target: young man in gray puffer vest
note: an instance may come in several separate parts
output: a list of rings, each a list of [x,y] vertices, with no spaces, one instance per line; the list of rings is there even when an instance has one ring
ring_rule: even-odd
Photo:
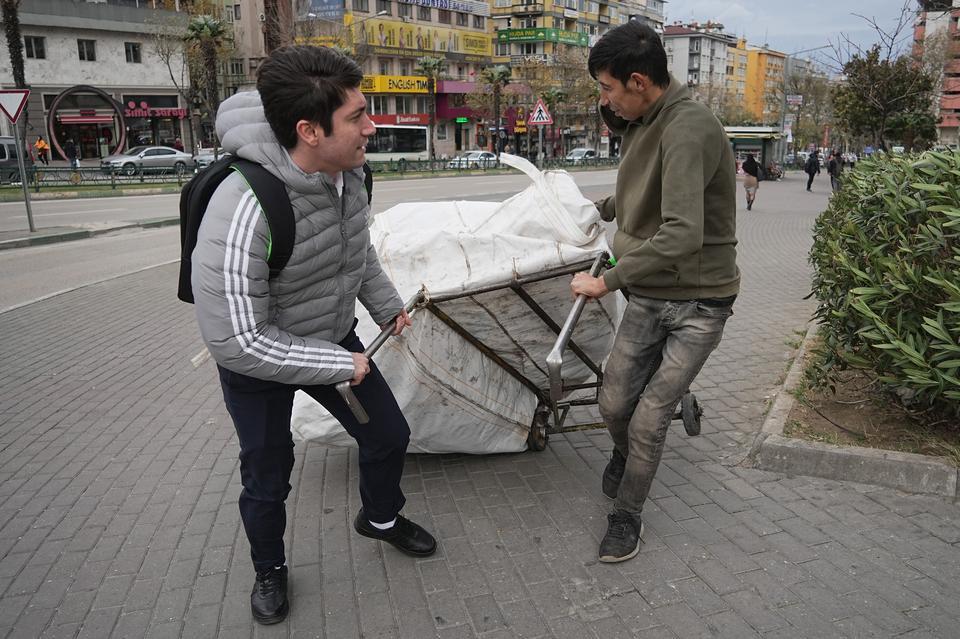
[[[268,260],[271,249],[271,234],[256,196],[239,173],[227,177],[216,190],[204,215],[192,261],[192,286],[201,335],[218,366],[224,399],[238,434],[243,489],[238,502],[256,574],[251,600],[253,618],[264,624],[281,622],[289,611],[283,536],[286,524],[285,502],[294,458],[290,421],[294,392],[300,388],[326,407],[358,442],[361,509],[353,524],[359,534],[388,542],[407,554],[426,557],[435,551],[436,541],[426,530],[399,515],[405,501],[400,482],[410,431],[391,391],[376,366],[361,353],[365,349],[355,333],[355,304],[359,300],[377,323],[398,335],[411,323],[395,288],[382,268],[368,234],[369,205],[364,185],[365,144],[375,131],[360,89],[362,70],[349,58],[329,49],[295,45],[274,51],[258,70],[257,92],[238,93],[221,104],[216,125],[226,152],[260,164],[285,183],[295,215],[295,242],[289,262],[279,274],[270,279]],[[370,417],[369,424],[359,425],[333,385],[349,379]]]

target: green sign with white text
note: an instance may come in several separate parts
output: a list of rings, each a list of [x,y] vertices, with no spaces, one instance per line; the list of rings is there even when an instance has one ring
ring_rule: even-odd
[[[589,46],[589,35],[585,33],[549,28],[527,28],[525,29],[506,29],[497,31],[497,39],[499,43],[516,42],[533,42],[537,41],[548,42],[556,42],[584,47]]]

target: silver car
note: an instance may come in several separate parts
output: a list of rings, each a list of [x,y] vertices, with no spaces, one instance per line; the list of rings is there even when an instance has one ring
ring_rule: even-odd
[[[139,146],[131,148],[126,152],[109,156],[102,159],[100,165],[102,173],[119,173],[131,176],[139,173],[158,172],[172,173],[181,175],[194,168],[195,162],[190,154],[166,146]]]
[[[448,162],[448,168],[464,169],[487,168],[497,167],[498,159],[494,153],[486,151],[471,151],[463,155],[455,157]]]

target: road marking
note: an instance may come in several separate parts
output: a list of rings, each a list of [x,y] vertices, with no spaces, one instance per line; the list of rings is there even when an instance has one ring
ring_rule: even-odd
[[[191,359],[191,363],[194,368],[198,368],[208,360],[210,359],[210,353],[205,347],[203,350],[193,357]]]

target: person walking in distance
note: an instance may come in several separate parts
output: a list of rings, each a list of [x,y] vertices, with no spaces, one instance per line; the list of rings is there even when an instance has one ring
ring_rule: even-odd
[[[615,501],[598,554],[601,562],[620,562],[631,558],[638,553],[643,533],[642,511],[663,452],[667,430],[675,409],[719,341],[739,289],[740,275],[736,262],[736,163],[724,128],[707,106],[692,99],[686,85],[669,75],[665,50],[656,31],[635,20],[608,31],[589,52],[588,71],[599,83],[601,115],[613,134],[623,136],[615,193],[597,203],[602,219],[616,222],[613,252],[617,263],[600,277],[578,272],[571,283],[572,293],[597,299],[617,289],[630,294],[605,370],[599,398],[600,411],[613,441],[614,450],[602,476],[602,492]]]
[[[67,139],[67,140],[63,147],[63,151],[72,169],[79,169],[79,154],[77,146],[72,139]]]
[[[842,160],[836,151],[831,151],[828,163],[828,173],[830,177],[832,191],[835,192],[840,189],[840,179],[842,171]]]
[[[751,210],[757,193],[759,184],[760,166],[755,160],[753,154],[748,153],[746,158],[742,165],[744,173],[744,187],[746,194],[746,206],[747,210]]]
[[[254,193],[240,174],[228,175],[213,194],[199,228],[197,244],[192,256],[192,287],[200,333],[217,366],[224,399],[239,438],[241,484],[239,507],[256,575],[250,603],[254,619],[266,625],[284,620],[288,612],[286,559],[283,539],[294,449],[290,423],[294,394],[299,388],[324,406],[358,443],[360,508],[353,525],[359,535],[387,542],[408,555],[423,557],[435,553],[436,541],[427,531],[399,514],[406,500],[400,486],[410,429],[388,385],[375,364],[362,354],[364,347],[355,332],[355,304],[359,300],[378,324],[399,334],[412,323],[395,288],[379,261],[368,232],[369,205],[364,180],[365,145],[376,130],[366,111],[366,101],[359,88],[364,74],[354,61],[335,50],[308,46],[292,46],[274,50],[258,69],[257,90],[235,94],[221,104],[215,123],[225,152],[259,164],[285,183],[296,219],[294,247],[285,268],[271,278],[268,261],[272,237]],[[348,379],[371,419],[359,425],[334,385]]]
[[[39,161],[45,166],[49,165],[48,155],[49,153],[49,144],[44,140],[43,136],[38,136],[38,137],[34,145]]]
[[[821,168],[817,154],[815,151],[810,153],[805,165],[804,169],[808,176],[808,179],[806,187],[806,191],[810,192],[815,175],[820,174]]]

